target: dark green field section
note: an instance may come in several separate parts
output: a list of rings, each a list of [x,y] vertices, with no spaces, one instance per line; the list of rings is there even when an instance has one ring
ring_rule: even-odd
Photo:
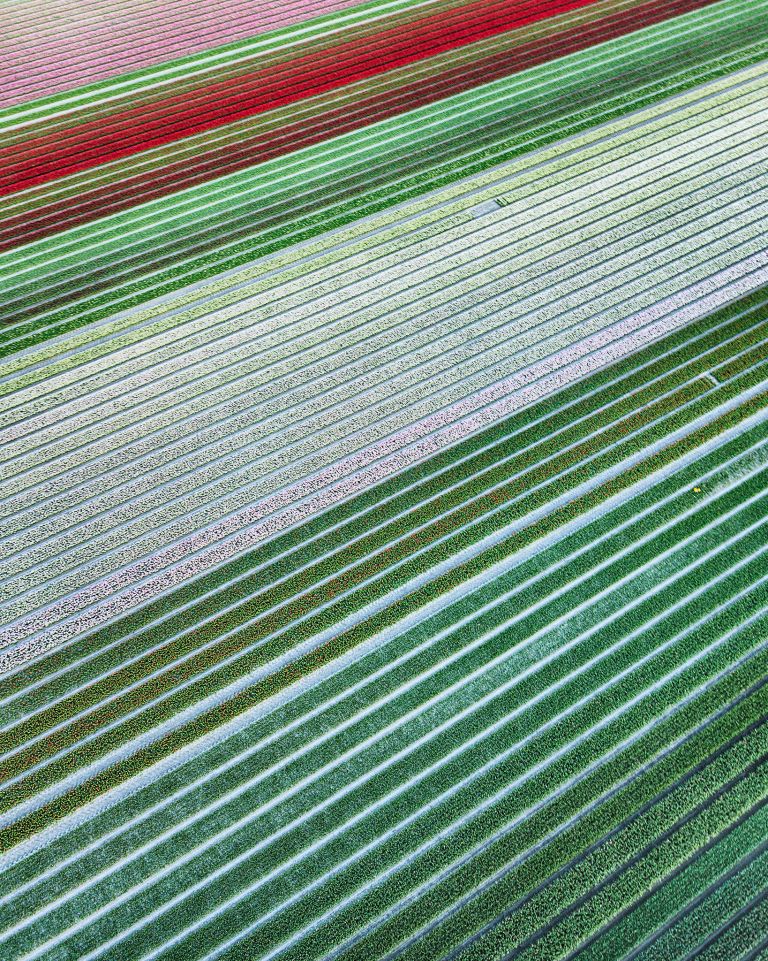
[[[108,625],[78,638],[1,677],[0,959],[144,961],[151,959],[506,959],[765,959],[768,930],[768,289],[761,289],[423,462]]]

